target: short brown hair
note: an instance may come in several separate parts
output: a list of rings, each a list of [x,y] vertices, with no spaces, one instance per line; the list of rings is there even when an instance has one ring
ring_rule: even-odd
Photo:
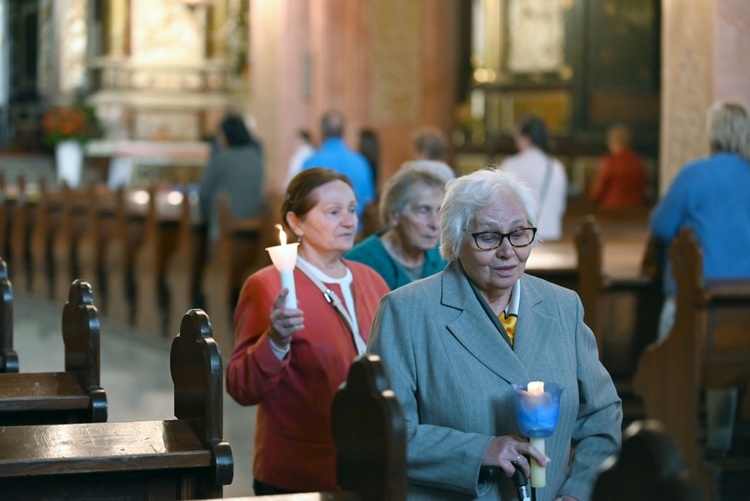
[[[317,198],[311,194],[316,188],[335,181],[343,181],[353,189],[350,179],[346,176],[324,167],[313,167],[302,171],[295,176],[289,183],[284,200],[281,207],[281,221],[285,229],[293,233],[286,219],[286,214],[291,211],[300,218],[306,215],[318,202]]]

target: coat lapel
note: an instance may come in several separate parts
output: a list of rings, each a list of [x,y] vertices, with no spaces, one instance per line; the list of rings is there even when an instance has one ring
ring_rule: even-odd
[[[539,292],[534,281],[522,278],[521,289],[521,300],[519,306],[519,318],[516,331],[514,350],[517,357],[529,373],[534,373],[534,369],[539,365],[539,348],[542,343],[550,343],[549,333],[554,332],[555,326],[555,321],[549,309],[552,304],[544,300],[544,296]]]
[[[500,334],[480,305],[459,263],[454,261],[449,264],[442,275],[442,304],[447,307],[460,310],[461,314],[446,326],[460,344],[478,360],[490,370],[510,383],[520,383],[528,380],[528,373],[517,356]],[[523,286],[522,288],[522,304],[523,302]]]

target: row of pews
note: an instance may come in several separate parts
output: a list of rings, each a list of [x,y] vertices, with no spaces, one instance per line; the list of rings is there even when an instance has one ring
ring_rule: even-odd
[[[27,186],[22,175],[13,186],[6,186],[0,172],[0,254],[10,263],[11,275],[15,289],[60,302],[65,301],[68,286],[75,277],[86,277],[98,295],[102,314],[109,318],[158,337],[171,337],[178,331],[180,315],[191,308],[200,307],[212,316],[216,340],[227,354],[233,345],[232,315],[235,298],[247,274],[271,263],[264,248],[277,242],[278,235],[272,230],[279,204],[273,196],[267,199],[261,218],[232,220],[228,200],[221,200],[220,232],[216,241],[207,243],[206,226],[198,214],[197,199],[186,191],[128,190],[111,191],[96,184],[79,190],[63,186],[51,191],[42,178],[37,186]]]
[[[572,242],[554,244],[574,246],[574,251],[567,250],[565,262],[576,261],[576,268],[562,267],[552,273],[545,267],[528,270],[550,279],[561,278],[575,285],[585,309],[585,320],[595,334],[602,362],[612,375],[623,401],[626,423],[646,418],[662,422],[681,450],[692,478],[701,486],[708,499],[728,499],[747,488],[750,475],[750,317],[750,280],[702,280],[702,249],[690,230],[684,229],[669,249],[662,248],[644,234],[612,231],[592,216],[583,220]],[[711,388],[739,388],[741,397],[732,452],[726,457],[712,458],[705,449],[706,420],[704,405],[704,391]],[[656,340],[662,301],[664,258],[668,250],[677,286],[676,321],[669,336],[661,341]],[[726,477],[746,479],[730,493],[725,492]]]
[[[62,332],[65,348],[65,372],[56,373],[24,373],[19,367],[13,345],[13,291],[6,264],[0,258],[0,289],[2,293],[0,340],[3,360],[11,360],[0,374],[0,498],[9,500],[110,499],[148,500],[221,499],[224,485],[230,484],[235,470],[230,446],[223,438],[223,364],[220,349],[212,337],[212,325],[206,312],[193,308],[181,317],[178,333],[172,341],[169,364],[174,388],[174,420],[107,422],[107,397],[99,382],[100,323],[90,284],[76,279],[71,285],[63,311]],[[317,499],[375,501],[406,499],[406,432],[402,409],[391,390],[385,368],[377,357],[362,357],[354,362],[345,381],[334,398],[332,431],[339,451],[338,473],[342,491],[296,495],[296,501]],[[282,501],[285,496],[270,497]]]

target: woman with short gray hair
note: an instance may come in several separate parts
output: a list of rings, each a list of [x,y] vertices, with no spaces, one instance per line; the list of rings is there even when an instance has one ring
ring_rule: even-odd
[[[439,211],[445,191],[445,180],[438,175],[426,169],[402,169],[387,181],[380,200],[379,208],[381,224],[387,229],[379,231],[365,239],[344,255],[345,258],[367,264],[380,274],[392,290],[415,280],[427,277],[442,270],[447,263],[441,259],[438,248],[440,224]]]
[[[489,168],[449,181],[441,212],[442,256],[451,261],[442,272],[392,291],[380,300],[367,350],[380,356],[391,374],[392,388],[402,404],[407,424],[408,499],[420,500],[448,500],[463,499],[504,500],[517,498],[511,475],[518,469],[528,476],[531,460],[546,468],[546,487],[535,490],[537,501],[581,501],[589,499],[600,467],[620,447],[622,411],[621,404],[609,375],[599,361],[595,336],[583,322],[583,309],[577,293],[523,273],[535,241],[538,206],[536,194],[513,174]],[[556,430],[546,441],[546,451],[539,450],[522,437],[515,416],[515,385],[524,386],[532,380],[563,387]]]

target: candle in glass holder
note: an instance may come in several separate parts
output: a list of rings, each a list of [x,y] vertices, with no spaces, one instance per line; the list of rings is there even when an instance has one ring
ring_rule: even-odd
[[[294,270],[297,258],[298,243],[287,244],[287,236],[280,224],[275,224],[279,231],[279,235],[280,245],[266,248],[270,255],[273,265],[280,273],[282,289],[286,287],[289,291],[284,304],[288,308],[297,308],[296,293],[294,279]]]
[[[529,438],[530,443],[539,450],[542,454],[546,454],[545,447],[545,438],[553,433],[558,421],[560,396],[562,389],[554,383],[549,383],[546,388],[543,381],[533,381],[525,385],[513,385],[516,392],[516,417],[521,434]],[[532,458],[530,462],[531,476],[531,486],[537,488],[546,487],[546,470]]]

